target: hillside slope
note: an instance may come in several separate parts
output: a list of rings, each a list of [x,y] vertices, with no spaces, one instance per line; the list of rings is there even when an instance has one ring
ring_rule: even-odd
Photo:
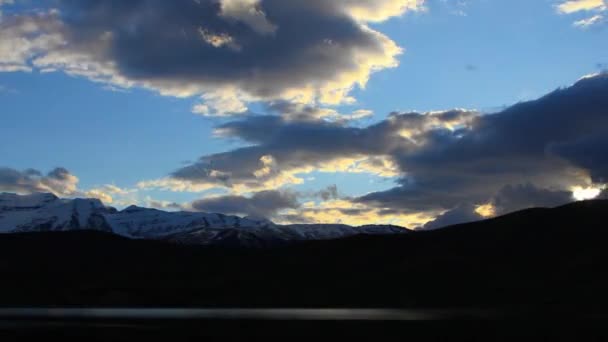
[[[210,306],[373,307],[546,308],[570,310],[575,309],[601,311],[608,307],[608,272],[606,266],[608,259],[607,201],[587,201],[552,209],[530,209],[486,221],[450,227],[442,230],[390,236],[361,235],[339,240],[305,242],[288,247],[264,249],[232,249],[175,245],[158,241],[132,240],[106,233],[81,231],[57,233],[12,234],[0,236],[0,273],[4,276],[0,286],[0,303],[6,306],[27,305]]]

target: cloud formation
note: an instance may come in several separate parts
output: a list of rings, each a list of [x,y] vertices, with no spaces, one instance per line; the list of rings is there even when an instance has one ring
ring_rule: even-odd
[[[575,187],[598,187],[605,183],[608,175],[608,161],[604,152],[608,146],[608,97],[608,74],[599,74],[583,78],[570,87],[559,89],[537,100],[519,103],[498,113],[483,115],[473,111],[457,110],[423,113],[392,113],[387,119],[365,127],[356,127],[347,122],[334,122],[321,119],[299,119],[295,116],[254,115],[218,126],[216,133],[219,137],[241,140],[246,146],[229,151],[201,157],[198,161],[174,171],[168,178],[144,185],[193,191],[221,187],[238,194],[276,189],[304,182],[302,175],[311,172],[362,172],[396,179],[397,187],[353,198],[329,198],[323,202],[286,210],[283,219],[300,219],[312,221],[323,218],[332,220],[346,213],[384,222],[391,217],[422,215],[427,220],[415,219],[422,224],[443,213],[436,225],[492,214],[501,214],[533,206],[553,206],[571,201]]]
[[[38,170],[34,169],[18,170],[6,167],[0,167],[0,192],[12,192],[22,194],[39,193],[51,193],[61,197],[78,197],[97,198],[108,204],[114,203],[115,196],[121,197],[131,193],[135,190],[124,189],[110,184],[86,190],[78,188],[79,178],[63,167],[58,167],[45,174]]]
[[[53,1],[56,7],[2,17],[0,24],[0,71],[40,70],[45,72],[58,70],[95,81],[126,88],[137,86],[155,90],[164,95],[181,97],[200,96],[203,103],[194,107],[195,112],[205,115],[222,115],[245,112],[249,101],[264,100],[286,100],[291,102],[334,104],[354,101],[349,92],[356,86],[364,87],[372,72],[397,66],[397,57],[403,50],[387,36],[366,25],[402,15],[405,11],[423,10],[423,0],[370,1],[366,0],[327,1],[323,0],[290,1],[274,0],[186,0],[165,1],[145,0],[122,1],[113,0]]]
[[[558,5],[559,12],[568,14],[583,11],[602,10],[606,8],[606,3],[602,0],[568,0]]]
[[[427,229],[478,217],[496,215],[534,206],[556,206],[573,200],[573,192],[582,195],[581,189],[603,189],[608,175],[608,160],[604,153],[608,147],[608,97],[608,73],[583,77],[572,86],[559,89],[536,100],[517,104],[497,113],[484,115],[474,111],[456,110],[422,113],[393,113],[384,120],[365,127],[357,127],[348,121],[329,121],[322,117],[292,115],[253,115],[220,125],[215,132],[219,137],[240,140],[245,146],[229,151],[208,155],[173,172],[167,178],[139,183],[139,189],[159,188],[180,191],[202,191],[214,188],[229,190],[231,194],[204,198],[189,205],[190,209],[270,217],[281,222],[341,222],[353,224],[378,223],[404,224],[410,227],[420,226],[437,218]],[[132,191],[109,186],[86,190],[77,189],[78,179],[61,167],[45,175],[35,170],[20,171],[5,168],[0,171],[0,190],[18,192],[48,191],[63,196],[87,195],[111,201],[113,196],[124,197]],[[304,174],[311,172],[363,172],[395,180],[396,187],[352,198],[340,196],[336,187],[303,193],[286,189],[291,185],[304,183]],[[154,207],[176,209],[185,208],[177,203],[157,202]]]
[[[250,116],[238,121],[230,122],[217,127],[216,134],[221,137],[240,140],[248,145],[231,151],[204,156],[194,163],[174,171],[169,178],[139,183],[140,188],[161,188],[182,191],[202,191],[215,187],[224,187],[238,193],[272,189],[291,184],[300,184],[304,181],[299,175],[314,172],[332,172],[367,173],[382,177],[395,177],[401,174],[393,157],[415,150],[427,139],[426,135],[429,130],[467,127],[478,113],[462,110],[444,112],[428,113],[394,113],[385,121],[363,128],[354,127],[343,122],[330,122],[323,120],[294,121],[284,116]]]
[[[447,211],[440,215],[432,221],[425,224],[421,229],[424,230],[433,230],[441,228],[452,225],[472,222],[481,220],[483,216],[476,212],[476,206],[470,205],[462,205],[455,208]]]
[[[568,0],[557,5],[558,12],[563,14],[584,13],[593,13],[590,17],[583,18],[574,22],[574,26],[578,27],[585,28],[605,22],[604,13],[608,10],[608,6],[605,0]]]
[[[320,190],[297,191],[292,189],[268,190],[256,192],[248,195],[212,195],[187,203],[178,203],[147,198],[144,205],[158,209],[167,210],[178,210],[208,212],[217,212],[227,214],[254,217],[258,219],[268,219],[279,224],[290,224],[299,223],[312,224],[323,223],[346,224],[356,226],[368,224],[391,224],[406,227],[417,227],[433,219],[438,213],[431,215],[424,213],[402,214],[396,211],[391,212],[351,202],[351,198],[340,195],[336,184]]]
[[[10,168],[2,167],[0,170],[0,191],[20,193],[49,192],[61,196],[69,196],[77,191],[78,178],[64,168],[56,168],[44,175],[40,171],[33,169],[29,169],[21,171]]]
[[[395,157],[404,176],[400,181],[400,186],[387,191],[374,193],[361,197],[358,201],[384,207],[422,210],[439,207],[450,209],[465,203],[483,204],[488,202],[506,185],[532,184],[537,188],[569,192],[574,185],[584,186],[603,181],[606,159],[601,156],[602,146],[600,137],[608,135],[608,100],[605,95],[608,90],[608,75],[602,74],[582,79],[571,87],[557,90],[537,100],[517,104],[499,113],[476,117],[470,129],[462,131],[429,131],[425,144],[411,151],[401,150]]]
[[[256,193],[249,197],[233,195],[209,197],[195,201],[190,204],[191,208],[197,211],[214,212],[237,215],[250,216],[261,218],[269,218],[274,216],[280,211],[286,209],[294,209],[300,206],[297,193],[289,191],[283,191],[269,190]]]
[[[495,209],[495,213],[498,215],[509,213],[528,208],[537,207],[544,207],[548,208],[555,207],[566,204],[573,201],[572,191],[566,190],[553,190],[538,188],[529,183],[528,184],[508,185],[502,188],[494,198],[492,204]]]
[[[376,208],[360,203],[355,203],[349,198],[337,198],[319,202],[310,201],[302,203],[302,205],[296,209],[291,209],[283,210],[273,217],[273,220],[280,223],[300,223],[317,224],[321,223],[344,224],[355,226],[359,226],[369,224],[386,224],[397,225],[408,228],[413,228],[421,226],[435,218],[441,212],[431,212],[403,213],[397,210],[383,209]]]

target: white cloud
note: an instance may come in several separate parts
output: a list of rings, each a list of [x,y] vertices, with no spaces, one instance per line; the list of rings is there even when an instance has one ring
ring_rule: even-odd
[[[580,28],[587,28],[591,26],[599,24],[605,21],[603,14],[608,8],[606,0],[570,0],[562,3],[557,6],[558,13],[567,14],[571,14],[581,12],[596,12],[592,16],[575,21],[573,25]]]
[[[583,11],[602,10],[606,10],[606,4],[604,0],[569,0],[558,5],[557,7],[559,12],[562,13],[568,14]]]
[[[407,11],[420,11],[424,10],[424,0],[342,0],[345,4],[347,12],[358,21],[365,22],[381,22],[396,16],[400,16]]]
[[[604,16],[600,14],[598,14],[591,17],[579,20],[575,22],[574,21],[574,26],[580,27],[583,28],[589,27],[600,23],[600,22],[604,21]]]
[[[253,29],[260,34],[272,34],[277,30],[277,26],[268,21],[266,15],[260,7],[260,0],[220,0],[221,10],[221,16],[239,21],[240,21],[248,25]]]

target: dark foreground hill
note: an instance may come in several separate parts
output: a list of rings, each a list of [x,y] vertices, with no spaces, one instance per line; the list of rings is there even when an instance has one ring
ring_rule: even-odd
[[[380,307],[503,308],[576,309],[604,312],[608,306],[608,201],[586,201],[552,209],[530,209],[494,219],[450,227],[443,230],[391,236],[357,236],[340,240],[308,242],[273,249],[230,249],[180,246],[158,241],[131,240],[106,233],[91,231],[0,235],[0,303],[5,306],[121,306],[282,307]]]

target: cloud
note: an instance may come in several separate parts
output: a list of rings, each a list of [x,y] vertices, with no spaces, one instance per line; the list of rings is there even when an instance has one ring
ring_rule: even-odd
[[[31,71],[35,67],[28,61],[38,54],[59,47],[62,43],[63,39],[59,32],[59,24],[52,19],[55,15],[51,13],[37,13],[30,16],[4,16],[0,17],[0,72]]]
[[[273,218],[278,216],[281,211],[288,209],[297,209],[301,207],[301,200],[308,199],[318,199],[324,201],[335,200],[339,199],[338,189],[336,185],[331,185],[326,188],[316,191],[274,190],[268,190],[256,192],[249,196],[237,195],[214,195],[203,198],[187,204],[182,204],[160,201],[148,201],[152,206],[158,208],[181,209],[200,211],[225,213],[229,214],[253,216],[262,218]]]
[[[249,195],[213,195],[188,203],[181,204],[170,202],[147,199],[146,205],[159,209],[213,212],[269,219],[276,223],[283,224],[306,223],[324,223],[347,224],[355,226],[370,224],[390,224],[411,227],[417,227],[433,219],[438,213],[421,213],[403,214],[388,210],[382,210],[359,203],[352,202],[350,198],[340,196],[337,186],[333,185],[317,191],[267,190],[253,193]]]
[[[121,198],[133,193],[137,190],[135,189],[123,189],[111,184],[109,184],[87,190],[78,188],[79,178],[63,167],[56,168],[45,174],[38,170],[34,169],[18,170],[6,167],[0,167],[0,191],[5,192],[11,192],[23,194],[38,193],[51,193],[60,197],[76,197],[97,198],[108,204],[116,203],[116,197]]]
[[[244,23],[257,32],[262,35],[275,33],[278,27],[269,21],[260,5],[260,0],[221,0],[220,5],[221,10],[219,14],[223,17],[232,19],[236,22],[242,22]]]
[[[558,12],[568,14],[581,11],[602,10],[606,9],[606,4],[604,0],[570,0],[562,3],[557,6]]]
[[[596,14],[598,15],[594,15],[591,17],[579,20],[574,22],[574,26],[585,28],[595,25],[596,25],[605,21],[604,16],[600,14]]]
[[[442,214],[432,221],[424,225],[421,229],[424,230],[432,230],[445,227],[452,225],[465,223],[477,221],[481,220],[483,216],[476,212],[476,207],[473,205],[461,205]]]
[[[334,6],[344,6],[347,12],[358,21],[369,22],[381,22],[396,16],[400,16],[408,10],[424,10],[424,0],[346,0]]]
[[[29,169],[21,171],[5,167],[0,168],[0,191],[20,193],[49,192],[61,196],[68,196],[74,194],[77,190],[78,178],[64,168],[56,168],[44,175],[40,171],[33,169]]]
[[[587,28],[605,22],[605,19],[603,13],[608,10],[607,4],[605,0],[571,0],[560,3],[557,7],[558,12],[564,14],[571,14],[581,12],[589,13],[590,12],[596,13],[591,16],[581,19],[574,22],[574,26],[581,28]]]
[[[137,189],[126,189],[118,187],[112,184],[108,184],[87,190],[82,190],[77,192],[72,196],[82,196],[90,198],[97,198],[106,204],[123,204],[126,199],[130,201],[133,199],[128,199],[129,196],[137,192]]]
[[[529,184],[512,185],[508,185],[501,189],[497,195],[493,198],[493,205],[497,215],[504,214],[528,208],[537,207],[545,207],[549,208],[559,206],[573,201],[572,192],[567,190],[553,190],[540,188],[528,183]]]
[[[356,127],[347,121],[328,121],[316,115],[281,115],[250,116],[219,126],[216,131],[218,137],[241,141],[246,146],[225,152],[203,156],[197,161],[176,170],[160,183],[179,185],[183,191],[201,190],[220,186],[238,194],[276,189],[305,182],[304,174],[314,172],[363,172],[396,180],[397,184],[394,188],[353,198],[329,198],[310,207],[303,206],[279,215],[284,220],[302,220],[314,222],[324,220],[349,220],[346,213],[353,215],[349,222],[363,223],[366,218],[385,222],[391,217],[422,215],[429,220],[440,214],[448,215],[439,224],[450,218],[498,215],[532,206],[553,206],[573,200],[573,190],[577,188],[599,188],[607,182],[608,164],[604,151],[608,148],[608,97],[608,73],[585,76],[571,86],[556,90],[536,100],[516,104],[497,113],[485,115],[462,109],[424,113],[393,113],[384,120],[365,127]],[[465,217],[463,208],[474,208]],[[415,219],[416,223],[425,224],[425,220]],[[290,107],[281,109],[290,112]]]
[[[174,202],[169,201],[157,200],[149,197],[145,199],[145,203],[146,207],[162,210],[188,210],[191,208],[187,205],[185,205]]]
[[[300,121],[298,122],[307,121],[313,122],[322,120],[339,124],[344,124],[370,117],[374,113],[370,110],[360,109],[348,114],[344,114],[340,113],[334,109],[308,105],[299,103],[294,103],[286,101],[277,101],[267,104],[267,112],[280,115],[287,121]]]
[[[368,22],[379,22],[402,15],[405,11],[423,10],[423,0],[372,1],[366,0],[327,1],[323,0],[290,1],[274,0],[185,0],[165,1],[143,0],[124,1],[108,0],[86,0],[80,1],[58,0],[56,9],[29,11],[4,17],[0,23],[0,71],[60,71],[117,87],[141,87],[154,90],[164,95],[181,97],[200,96],[202,103],[193,108],[195,112],[206,115],[222,115],[245,112],[247,103],[253,101],[285,100],[290,102],[334,104],[353,102],[350,92],[355,86],[364,87],[373,72],[398,66],[397,56],[404,51],[386,35],[368,26]]]
[[[336,185],[332,185],[316,193],[316,195],[320,197],[322,200],[327,201],[331,199],[338,199],[339,197],[338,193],[338,189]]]
[[[233,195],[219,196],[210,197],[195,201],[190,204],[191,208],[197,211],[211,212],[215,212],[227,214],[251,216],[262,218],[268,218],[276,215],[279,211],[290,208],[294,209],[300,206],[297,193],[288,191],[278,191],[270,190],[258,192],[249,197]]]
[[[347,198],[337,198],[317,203],[312,201],[303,203],[299,208],[285,210],[274,216],[273,220],[280,223],[299,223],[316,224],[321,223],[344,224],[355,226],[359,226],[369,224],[390,224],[410,228],[418,227],[433,219],[438,213],[434,212],[429,213],[423,212],[405,214],[398,211],[387,210],[371,207],[361,203],[356,203]]]
[[[571,163],[588,171],[591,177],[592,183],[608,183],[608,156],[606,152],[608,149],[608,136],[605,135],[605,132],[599,132],[596,134],[584,136],[577,139],[566,142],[558,143],[552,145],[550,151],[571,162]]]
[[[528,183],[526,184],[508,185],[502,188],[492,199],[490,203],[484,205],[462,204],[441,214],[434,220],[424,225],[422,229],[427,230],[432,230],[458,224],[478,221],[484,218],[502,215],[529,208],[538,207],[550,208],[559,206],[573,201],[572,192],[567,190],[554,190],[538,188],[532,184]]]
[[[462,110],[444,112],[392,114],[387,120],[364,128],[354,127],[343,121],[333,122],[322,120],[293,121],[291,117],[269,115],[261,116],[249,116],[241,120],[223,124],[216,129],[216,136],[239,140],[249,145],[230,151],[203,156],[196,162],[174,171],[169,178],[139,183],[141,188],[168,188],[185,191],[202,191],[216,187],[229,188],[236,192],[247,192],[274,189],[291,184],[300,184],[305,181],[298,175],[314,172],[330,172],[367,173],[383,177],[394,177],[400,174],[398,166],[393,157],[399,154],[399,150],[412,150],[424,143],[426,131],[437,129],[449,129],[468,125],[478,113]]]
[[[369,194],[358,199],[362,203],[405,210],[428,210],[433,208],[449,210],[465,203],[483,204],[489,202],[504,186],[530,183],[539,188],[569,191],[575,185],[589,185],[603,180],[606,160],[601,153],[604,141],[601,137],[608,135],[608,100],[605,95],[608,90],[608,75],[602,74],[584,78],[571,87],[557,90],[537,100],[517,104],[499,113],[476,117],[468,129],[458,130],[432,130],[427,132],[422,145],[415,149],[400,149],[393,155],[403,175],[400,181],[400,186],[386,191]]]

